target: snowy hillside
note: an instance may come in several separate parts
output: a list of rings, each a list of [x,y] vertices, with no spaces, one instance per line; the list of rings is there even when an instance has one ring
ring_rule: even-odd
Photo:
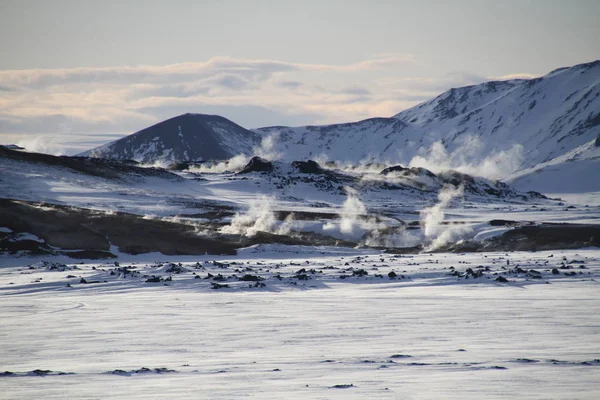
[[[534,167],[520,171],[506,180],[518,188],[558,194],[569,193],[600,192],[600,180],[598,176],[600,169],[600,139],[596,139],[549,161],[539,164]],[[560,181],[560,185],[555,184]]]
[[[357,122],[319,126],[291,127],[269,127],[256,130],[259,134],[275,136],[275,151],[283,160],[306,159],[315,158],[323,160],[334,161],[356,165],[362,162],[382,162],[397,163],[409,145],[415,141],[420,142],[422,134],[420,129],[394,118],[374,118]]]
[[[324,126],[288,127],[269,127],[255,130],[264,135],[276,135],[277,149],[283,159],[319,158],[356,164],[363,162],[385,162],[409,164],[416,157],[433,152],[437,146],[445,150],[444,158],[452,159],[446,167],[457,168],[467,165],[477,167],[487,158],[504,151],[513,159],[503,172],[508,173],[533,166],[560,156],[600,136],[600,61],[554,71],[543,77],[529,80],[494,81],[447,91],[434,99],[400,113],[391,118],[378,118],[352,123]],[[423,165],[434,170],[436,165]],[[430,163],[440,162],[434,159]]]
[[[496,150],[505,150],[515,145],[522,145],[523,155],[520,168],[528,168],[562,155],[600,136],[600,61],[555,70],[541,78],[503,82],[492,82],[450,90],[432,100],[398,114],[394,117],[413,124],[423,129],[423,134],[431,140],[441,140],[450,151],[460,148],[468,137],[477,137],[484,145],[483,154],[487,155]]]
[[[261,140],[255,133],[251,132],[220,116],[197,114],[184,114],[162,122],[131,135],[86,152],[80,155],[100,158],[129,159],[144,163],[169,163],[185,161],[198,161],[210,159],[227,159],[239,154],[250,154],[252,147]]]
[[[183,161],[224,160],[243,155],[245,161],[254,155],[287,162],[302,160],[333,161],[340,165],[354,165],[374,163],[426,168],[436,173],[452,170],[493,179],[506,179],[524,171],[539,170],[542,165],[555,164],[573,151],[600,137],[600,61],[554,70],[541,78],[525,80],[495,81],[450,90],[433,99],[389,118],[373,118],[357,122],[319,126],[289,127],[267,127],[249,131],[222,117],[197,114],[187,114],[173,118],[83,154],[94,157],[136,160],[145,163],[170,163]],[[550,192],[559,192],[571,175],[562,173],[553,178],[552,169],[547,169],[543,177],[547,183],[529,188],[519,185],[522,190],[538,190],[542,187]],[[591,161],[570,160],[585,169]],[[598,178],[592,176],[592,187],[598,186]]]

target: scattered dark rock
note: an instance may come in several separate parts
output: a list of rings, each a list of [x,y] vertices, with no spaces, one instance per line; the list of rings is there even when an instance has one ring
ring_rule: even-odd
[[[117,375],[122,375],[129,374],[129,373],[123,370],[119,369],[116,369],[110,373]]]
[[[36,369],[30,372],[33,374],[39,376],[44,376],[52,373],[52,371],[50,370],[46,370]]]
[[[165,273],[169,273],[178,274],[189,272],[187,269],[179,265],[171,263],[169,267],[165,270]]]
[[[238,279],[240,280],[238,281],[243,281],[256,282],[264,280],[265,279],[261,277],[256,275],[251,275],[247,274]]]
[[[227,284],[220,284],[215,282],[211,282],[211,289],[221,289],[228,288],[231,287]]]
[[[273,172],[273,164],[269,161],[255,155],[248,163],[238,174],[246,174],[252,172]]]
[[[334,385],[329,388],[333,389],[345,389],[352,388],[355,386],[352,384],[337,384],[339,385]]]
[[[510,282],[506,278],[502,276],[498,276],[495,280],[495,281],[503,283],[505,283]]]
[[[518,358],[514,361],[521,363],[536,363],[540,362],[539,360],[524,358]]]
[[[168,373],[175,372],[177,371],[173,370],[163,367],[159,368],[155,368],[154,371],[155,372],[160,374],[163,373]]]
[[[399,359],[408,358],[412,358],[412,356],[411,355],[403,354],[394,354],[389,357],[392,359]]]
[[[471,276],[474,278],[478,278],[483,276],[483,269],[479,269],[474,271],[472,268],[468,268],[465,272],[466,277]]]
[[[158,374],[167,373],[172,373],[177,371],[170,369],[162,367],[153,369],[145,367],[142,367],[142,368],[135,370],[126,371],[121,369],[116,369],[110,372],[111,374],[118,375],[124,375],[129,376],[133,374],[143,374],[154,373]]]
[[[424,168],[419,167],[415,167],[407,168],[400,165],[395,165],[397,166],[392,166],[384,169],[379,173],[382,175],[387,175],[393,173],[399,174],[403,176],[415,176],[413,177],[424,176],[434,178],[436,175],[430,171]]]
[[[291,165],[295,168],[301,173],[310,174],[323,174],[327,172],[322,169],[320,165],[316,162],[312,160],[306,161],[294,161]]]
[[[379,172],[382,175],[387,175],[394,172],[404,174],[408,172],[410,168],[402,167],[401,165],[398,165],[394,166],[388,167]]]

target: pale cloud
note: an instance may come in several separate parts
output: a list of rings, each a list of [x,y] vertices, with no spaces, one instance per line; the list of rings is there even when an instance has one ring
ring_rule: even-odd
[[[6,141],[1,136],[8,134],[30,135],[59,134],[63,137],[80,137],[80,143],[86,143],[81,134],[128,134],[170,117],[187,112],[220,114],[247,128],[254,128],[270,125],[298,125],[346,122],[375,117],[388,117],[437,95],[451,87],[475,83],[488,79],[467,73],[453,73],[438,79],[423,77],[398,78],[397,67],[416,62],[413,56],[389,54],[354,63],[340,65],[297,63],[269,60],[236,59],[228,57],[216,57],[204,62],[184,63],[160,66],[10,70],[0,72],[0,142]]]
[[[277,73],[296,71],[351,72],[363,71],[390,67],[401,64],[414,62],[413,56],[404,56],[396,55],[344,65],[300,63],[268,60],[258,60],[236,59],[228,57],[215,57],[205,62],[182,63],[163,66],[109,67],[12,70],[0,71],[0,86],[6,90],[10,90],[16,87],[41,87],[64,84],[83,83],[126,83],[134,81],[141,83],[170,83],[179,82],[210,77],[216,74],[234,74],[239,77],[243,76],[254,81],[263,81]]]
[[[500,80],[498,81],[506,80],[527,79],[532,79],[540,77],[541,76],[537,74],[525,73],[514,73],[516,74],[511,74],[495,77],[490,77],[489,80]]]
[[[352,95],[361,96],[368,96],[372,94],[371,90],[368,90],[370,89],[364,87],[353,86],[351,87],[344,88],[344,89],[340,92]]]
[[[303,84],[303,83],[299,81],[295,81],[287,80],[288,81],[284,81],[276,82],[276,84],[282,87],[294,90],[300,88]]]

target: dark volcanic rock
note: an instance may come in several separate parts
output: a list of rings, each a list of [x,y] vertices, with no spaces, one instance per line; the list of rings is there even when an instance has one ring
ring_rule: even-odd
[[[516,221],[507,220],[495,219],[493,221],[492,219],[489,223],[490,226],[503,226],[507,227],[518,226],[520,223]]]
[[[264,278],[254,275],[251,275],[247,274],[240,278],[239,277],[239,281],[257,282],[260,281],[264,280]]]
[[[271,172],[273,169],[273,164],[269,161],[255,155],[249,162],[238,174],[244,174],[252,172]]]
[[[467,241],[460,244],[455,244],[443,247],[439,251],[475,252],[488,251],[537,251],[561,249],[574,249],[592,246],[600,247],[600,225],[586,224],[564,224],[545,223],[538,225],[519,226],[501,235],[482,242]]]
[[[316,162],[312,160],[306,161],[294,161],[291,165],[295,168],[301,173],[312,174],[323,174],[327,172],[322,169],[320,165]]]
[[[229,288],[229,285],[227,284],[219,284],[215,282],[211,282],[211,289],[216,289],[214,290],[220,289]]]
[[[565,248],[577,248],[591,246],[600,247],[600,225],[570,224],[543,224],[541,225],[519,227],[505,233],[496,239],[497,243],[507,250],[547,250]]]
[[[399,165],[394,166],[388,167],[387,167],[380,172],[381,175],[386,175],[395,172],[401,173],[403,174],[410,170],[408,169],[410,168],[406,168]]]
[[[107,251],[93,250],[83,250],[81,251],[73,251],[65,253],[68,257],[75,259],[95,259],[93,260],[106,259],[117,258],[117,256],[112,253]]]
[[[334,385],[329,388],[336,389],[345,389],[354,388],[354,385],[352,384],[337,384],[339,385]]]
[[[414,167],[408,168],[398,165],[396,166],[392,166],[384,169],[379,173],[382,175],[387,175],[393,173],[397,173],[404,176],[420,176],[435,177],[436,175],[430,171],[424,168],[418,167]]]
[[[53,249],[45,243],[39,242],[35,240],[16,240],[13,238],[17,235],[11,234],[6,237],[1,239],[0,240],[0,252],[6,252],[10,254],[15,254],[21,252],[32,255],[49,255],[55,253]]]
[[[368,276],[368,272],[367,271],[363,269],[361,269],[353,271],[352,275],[355,276],[359,277]]]
[[[449,170],[451,171],[445,171],[439,174],[439,176],[444,183],[452,184],[450,185],[458,186],[462,184],[466,187],[469,187],[475,183],[475,179],[471,176],[466,174],[461,173],[457,171]]]

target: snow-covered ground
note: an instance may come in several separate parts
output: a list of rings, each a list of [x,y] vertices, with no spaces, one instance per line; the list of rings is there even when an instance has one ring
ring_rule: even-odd
[[[450,188],[437,177],[422,173],[380,174],[380,167],[328,169],[325,174],[302,174],[285,163],[276,164],[274,172],[239,174],[216,168],[191,172],[122,173],[114,178],[53,164],[0,158],[0,191],[3,198],[31,201],[32,207],[49,208],[47,204],[60,204],[64,213],[91,208],[111,214],[122,212],[198,225],[198,236],[207,235],[204,230],[242,236],[261,231],[281,234],[310,231],[362,244],[356,248],[263,244],[241,249],[236,256],[166,256],[159,253],[125,255],[113,242],[109,251],[118,257],[109,261],[76,260],[62,256],[0,255],[0,399],[202,398],[313,399],[481,399],[597,399],[600,395],[597,383],[600,372],[600,249],[511,252],[394,254],[394,248],[465,239],[483,241],[513,229],[515,224],[558,223],[599,224],[600,204],[596,193],[557,193],[549,199],[517,191],[480,178]],[[0,235],[16,235],[11,240],[44,241],[36,236],[0,226]],[[389,252],[364,245],[385,245]]]
[[[600,395],[600,303],[598,280],[600,273],[600,249],[527,253],[427,254],[396,256],[371,250],[266,245],[245,249],[236,257],[166,257],[156,253],[138,256],[120,255],[120,265],[92,263],[75,264],[67,259],[0,259],[0,298],[2,372],[0,399],[75,399],[137,398],[150,399],[246,398],[267,399],[467,399],[597,399]],[[240,280],[245,274],[265,280]],[[150,277],[163,278],[163,282],[145,282]],[[214,289],[213,282],[230,287]],[[500,275],[509,282],[496,281]]]

